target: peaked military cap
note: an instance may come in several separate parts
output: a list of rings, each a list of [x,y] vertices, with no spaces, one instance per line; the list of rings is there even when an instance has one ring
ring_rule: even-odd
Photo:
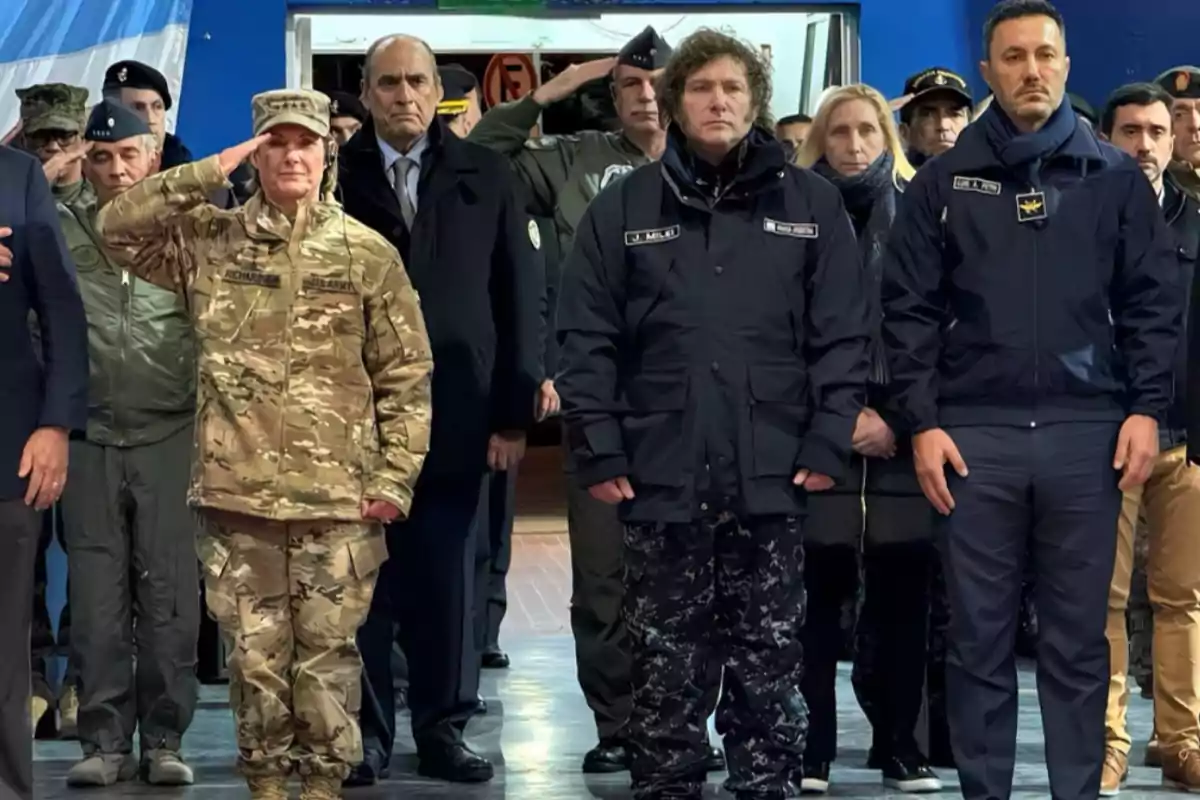
[[[124,88],[155,90],[162,98],[165,110],[170,110],[172,106],[172,99],[167,81],[161,72],[146,64],[133,60],[125,60],[113,64],[106,72],[103,87],[103,91],[116,90]]]
[[[437,113],[444,116],[461,114],[466,111],[469,103],[468,96],[472,90],[477,88],[478,82],[474,74],[459,64],[447,64],[438,67],[439,76],[443,89],[443,98],[437,106]]]
[[[20,103],[20,114],[23,132],[30,134],[45,130],[57,130],[76,133],[82,132],[87,111],[86,104],[89,94],[88,89],[59,83],[37,85],[15,90]]]
[[[1156,83],[1173,97],[1177,99],[1200,99],[1200,67],[1185,65],[1170,69],[1160,75],[1155,79]]]
[[[330,135],[330,99],[324,94],[312,90],[292,89],[267,91],[252,97],[253,134],[257,136],[278,125],[285,124],[298,125],[322,137]]]
[[[967,82],[963,77],[951,70],[941,67],[935,67],[921,71],[911,76],[905,81],[903,95],[911,96],[910,103],[935,94],[947,94],[961,99],[964,104],[970,105],[973,101]]]
[[[96,142],[117,142],[132,137],[151,133],[149,126],[142,118],[119,103],[106,99],[94,106],[88,121],[84,134],[85,140]]]
[[[628,65],[647,70],[656,70],[664,67],[672,52],[672,48],[656,31],[652,26],[647,26],[644,30],[624,45],[618,53],[618,64]]]
[[[340,91],[334,91],[326,93],[330,99],[330,117],[350,117],[360,122],[365,122],[367,118],[367,111],[360,99],[351,93]]]

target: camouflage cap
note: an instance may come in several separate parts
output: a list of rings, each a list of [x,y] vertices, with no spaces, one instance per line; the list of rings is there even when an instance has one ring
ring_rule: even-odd
[[[20,102],[20,116],[23,130],[27,135],[44,130],[58,130],[78,133],[83,130],[87,113],[88,89],[59,83],[37,85],[15,90]]]
[[[330,100],[325,94],[310,90],[286,89],[265,92],[255,95],[252,100],[253,130],[255,137],[278,125],[285,124],[299,125],[325,138],[330,135]]]

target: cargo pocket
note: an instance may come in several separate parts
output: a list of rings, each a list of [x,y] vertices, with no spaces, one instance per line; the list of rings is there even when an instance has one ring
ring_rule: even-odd
[[[225,631],[235,631],[237,627],[237,587],[231,579],[230,572],[231,549],[218,537],[204,530],[197,538],[197,553],[202,566],[205,589],[205,599],[209,615]]]
[[[668,373],[649,373],[636,376],[627,387],[626,396],[630,410],[621,420],[622,438],[631,476],[637,484],[671,487],[681,487],[685,485],[686,462],[691,453],[691,448],[682,444],[690,438],[684,435],[684,422],[687,393],[686,373],[681,371]]]
[[[370,607],[380,570],[389,555],[382,526],[372,525],[369,534],[352,540],[347,546],[350,570],[346,578],[339,623],[340,631],[345,635],[353,636],[365,620]]]
[[[760,367],[749,368],[750,413],[754,454],[754,475],[758,477],[791,475],[795,472],[804,430],[808,420],[807,401],[807,376],[803,370],[795,367]]]

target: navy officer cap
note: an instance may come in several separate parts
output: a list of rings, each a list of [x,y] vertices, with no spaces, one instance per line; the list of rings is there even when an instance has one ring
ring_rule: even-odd
[[[151,129],[143,119],[122,105],[111,100],[106,99],[94,106],[84,132],[84,140],[96,142],[117,142],[128,138],[151,133]]]
[[[1188,65],[1171,68],[1158,76],[1154,81],[1175,99],[1200,99],[1200,68]]]
[[[477,88],[478,82],[474,74],[458,63],[452,63],[439,66],[438,71],[444,93],[443,101],[451,101],[465,99],[471,91]]]
[[[366,121],[367,115],[366,108],[358,97],[350,93],[342,91],[331,91],[326,93],[330,99],[330,118],[343,117],[350,117],[361,123]]]
[[[125,60],[113,64],[106,72],[102,91],[117,90],[126,88],[155,90],[162,98],[165,110],[171,110],[172,100],[167,81],[161,72],[146,64],[132,60]]]
[[[652,26],[647,26],[644,30],[624,45],[619,52],[617,58],[617,63],[631,66],[646,70],[656,70],[665,67],[673,49],[656,31]]]

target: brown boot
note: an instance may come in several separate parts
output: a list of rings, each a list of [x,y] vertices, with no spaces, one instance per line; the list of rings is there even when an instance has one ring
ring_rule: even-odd
[[[301,800],[342,800],[342,779],[324,776],[310,775],[304,778]]]
[[[1102,797],[1112,797],[1118,795],[1128,773],[1128,760],[1127,755],[1111,747],[1107,747],[1103,766],[1101,786],[1099,794]]]
[[[288,782],[285,776],[255,776],[248,778],[248,784],[251,795],[251,800],[289,800],[288,793]]]
[[[1159,741],[1156,736],[1147,742],[1143,764],[1147,767],[1162,768],[1163,756]]]
[[[1162,753],[1162,763],[1163,785],[1189,792],[1200,792],[1200,750],[1192,749],[1185,749],[1175,753]]]

